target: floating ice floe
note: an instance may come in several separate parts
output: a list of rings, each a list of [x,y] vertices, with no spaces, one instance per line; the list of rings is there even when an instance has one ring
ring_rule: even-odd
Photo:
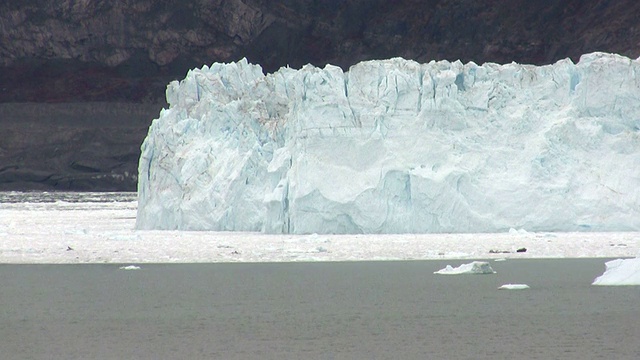
[[[622,285],[640,285],[640,258],[635,258],[633,259],[618,259],[609,261],[605,263],[606,269],[603,274],[595,279],[592,285],[605,285],[609,286]]]
[[[504,284],[497,289],[502,290],[522,290],[531,288],[528,285],[524,284]]]
[[[472,274],[494,274],[495,272],[491,267],[489,263],[480,261],[474,261],[474,262],[466,264],[461,265],[455,268],[448,264],[444,269],[434,272],[434,274],[449,275]]]
[[[127,266],[123,266],[119,267],[119,269],[124,270],[140,270],[141,268],[141,267],[134,265],[129,265]]]

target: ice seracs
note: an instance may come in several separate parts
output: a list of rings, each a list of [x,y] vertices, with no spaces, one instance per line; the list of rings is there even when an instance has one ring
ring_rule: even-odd
[[[505,232],[511,228],[532,231],[626,231],[640,228],[640,62],[616,55],[595,53],[584,55],[576,65],[568,59],[546,66],[483,64],[442,61],[425,64],[399,59],[361,62],[345,72],[332,65],[321,68],[308,65],[299,70],[285,68],[265,76],[260,67],[244,60],[229,64],[215,64],[190,71],[184,80],[170,83],[166,91],[169,105],[151,125],[143,145],[139,168],[137,229],[233,230],[278,233],[374,233]]]
[[[444,268],[433,273],[435,274],[444,275],[450,275],[473,274],[495,274],[495,272],[492,268],[488,262],[480,261],[474,261],[474,262],[463,264],[455,268],[450,265],[448,265]]]
[[[605,272],[594,280],[593,285],[640,285],[640,258],[636,258],[634,259],[617,259],[606,262],[606,268]]]

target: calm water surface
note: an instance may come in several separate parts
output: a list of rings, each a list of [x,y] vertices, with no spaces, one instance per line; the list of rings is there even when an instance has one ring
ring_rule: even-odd
[[[2,359],[640,359],[640,287],[596,287],[589,284],[604,271],[604,259],[574,260],[517,260],[491,263],[498,273],[493,275],[439,276],[432,273],[448,264],[459,265],[456,261],[244,264],[143,265],[141,270],[127,271],[118,269],[119,265],[0,265],[0,346]],[[527,283],[532,289],[521,291],[498,291],[497,287],[506,283]]]

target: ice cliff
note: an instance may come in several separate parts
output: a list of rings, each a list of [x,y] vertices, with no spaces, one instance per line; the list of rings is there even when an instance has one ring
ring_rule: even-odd
[[[191,70],[183,81],[170,83],[167,89],[168,106],[153,123],[143,144],[139,168],[137,229],[164,229],[261,231],[272,233],[368,233],[495,232],[521,227],[531,231],[640,230],[640,61],[610,54],[596,53],[584,55],[576,65],[568,59],[540,67],[512,63],[504,65],[440,61],[424,64],[398,59],[361,62],[345,72],[334,66],[319,68],[308,65],[299,70],[285,68],[265,76],[260,67],[243,61]]]

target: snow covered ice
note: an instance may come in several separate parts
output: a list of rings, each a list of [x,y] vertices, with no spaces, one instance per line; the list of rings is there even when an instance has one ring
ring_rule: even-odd
[[[299,70],[284,68],[273,74],[264,75],[261,68],[244,60],[229,64],[215,64],[190,71],[184,80],[171,82],[166,90],[169,105],[152,124],[143,146],[139,167],[139,201],[137,229],[162,229],[257,231],[269,233],[398,233],[499,232],[512,228],[530,231],[628,231],[640,228],[640,61],[610,54],[594,53],[583,56],[576,65],[567,59],[545,66],[483,64],[441,61],[422,64],[397,58],[356,64],[346,72],[332,65],[320,68],[308,65]]]
[[[606,263],[606,269],[604,273],[593,281],[593,285],[640,285],[640,258],[633,259],[620,259],[612,260]]]
[[[470,263],[461,265],[455,268],[450,265],[448,265],[444,268],[433,273],[435,274],[446,275],[476,274],[495,274],[495,272],[492,268],[488,262],[480,261],[475,261]]]

